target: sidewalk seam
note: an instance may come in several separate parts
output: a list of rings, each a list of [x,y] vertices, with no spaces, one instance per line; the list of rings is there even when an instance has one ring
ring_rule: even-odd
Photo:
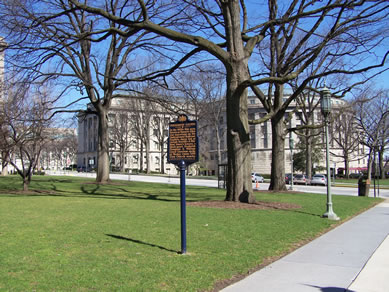
[[[351,282],[347,287],[346,291],[349,291],[349,289],[353,284],[359,276],[368,263],[376,252],[381,246],[386,239],[389,235],[389,232],[382,241],[376,248],[374,251],[367,260],[364,264],[360,270]]]

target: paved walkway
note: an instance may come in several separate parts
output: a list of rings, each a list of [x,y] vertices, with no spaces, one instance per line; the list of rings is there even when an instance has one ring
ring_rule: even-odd
[[[242,280],[222,290],[224,292],[238,292],[247,291],[266,292],[270,291],[295,292],[315,291],[332,292],[348,291],[363,292],[389,292],[389,199],[373,208],[361,214],[270,265],[256,272]]]

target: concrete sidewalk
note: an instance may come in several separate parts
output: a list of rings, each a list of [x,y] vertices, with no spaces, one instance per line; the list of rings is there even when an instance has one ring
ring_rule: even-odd
[[[267,292],[272,291],[277,292],[281,291],[290,292],[318,291],[329,292],[351,291],[360,292],[389,292],[389,199],[382,203],[350,220],[281,259],[254,273],[242,280],[222,290],[226,292],[240,292],[245,291]]]

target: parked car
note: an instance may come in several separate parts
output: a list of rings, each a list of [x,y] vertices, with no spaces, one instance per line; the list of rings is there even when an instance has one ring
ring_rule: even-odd
[[[285,173],[285,182],[286,184],[290,184],[291,182],[291,177],[292,177],[291,173],[287,173],[286,175]],[[294,176],[293,177],[294,179]]]
[[[251,174],[252,182],[258,182],[262,183],[264,182],[264,178],[259,174],[254,172]]]
[[[300,174],[296,174],[293,179],[294,184],[302,184],[307,185],[308,183],[308,179],[306,175]]]
[[[325,185],[323,186],[327,185],[327,179],[325,175],[321,174],[316,174],[312,177],[311,184],[312,185]]]

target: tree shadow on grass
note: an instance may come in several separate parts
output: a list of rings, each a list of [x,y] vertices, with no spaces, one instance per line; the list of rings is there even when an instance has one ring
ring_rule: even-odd
[[[0,190],[0,196],[15,197],[54,197],[65,197],[99,199],[112,199],[145,200],[169,202],[179,202],[179,197],[172,195],[171,198],[166,198],[166,195],[157,195],[149,193],[143,192],[126,192],[122,194],[115,194],[99,193],[97,189],[91,190],[86,190],[81,188],[81,192],[56,190],[55,188],[49,191],[31,190],[26,192],[22,191],[8,190]]]
[[[154,247],[156,247],[162,250],[163,250],[179,254],[181,252],[174,250],[166,248],[162,246],[150,243],[145,242],[138,240],[125,237],[117,235],[109,234],[104,234],[107,236],[117,239],[128,241],[135,243],[144,245]]]
[[[41,196],[64,197],[94,198],[107,199],[133,199],[157,201],[168,202],[178,202],[180,199],[180,192],[179,188],[175,186],[173,189],[171,185],[164,186],[168,189],[162,189],[158,186],[152,187],[148,186],[147,190],[143,191],[138,186],[133,190],[131,190],[131,186],[126,183],[119,183],[114,181],[107,184],[101,184],[94,182],[79,182],[78,180],[54,178],[51,178],[43,182],[39,181],[34,182],[34,187],[30,187],[30,192],[24,192],[20,190],[8,189],[0,190],[0,195],[4,194],[6,196],[17,197]],[[201,195],[203,188],[197,188],[191,192],[187,192],[187,198],[191,200],[197,200],[201,201],[206,200],[211,200],[213,195]],[[65,187],[68,182],[69,184],[69,188]]]
[[[300,214],[312,216],[317,217],[322,217],[322,215],[309,212],[299,210],[295,210],[292,209],[288,210],[282,210],[288,212],[300,213]]]

